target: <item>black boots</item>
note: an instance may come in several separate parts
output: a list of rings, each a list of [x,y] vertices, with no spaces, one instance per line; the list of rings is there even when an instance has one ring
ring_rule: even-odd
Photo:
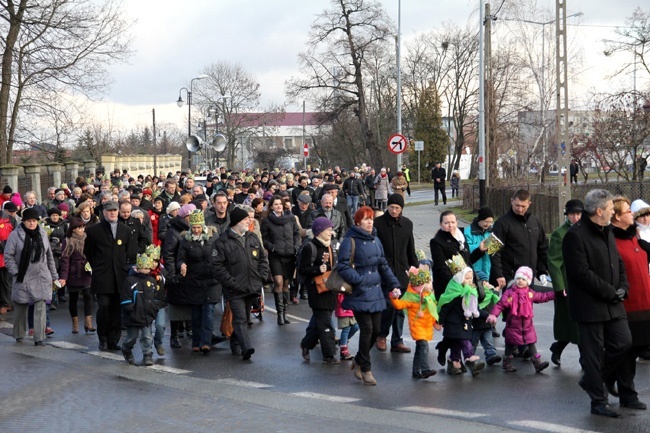
[[[286,317],[286,307],[285,300],[288,304],[289,296],[289,292],[283,292],[279,293],[277,292],[273,292],[277,313],[277,324],[281,326],[286,324],[290,324]]]
[[[170,321],[171,334],[170,341],[170,347],[175,349],[180,348],[182,348],[182,345],[180,341],[179,336],[180,331],[179,330],[183,324],[183,322],[181,321]]]

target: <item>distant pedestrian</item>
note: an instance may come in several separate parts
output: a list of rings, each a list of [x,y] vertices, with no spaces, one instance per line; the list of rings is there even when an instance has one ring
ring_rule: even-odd
[[[452,198],[457,197],[459,197],[460,175],[458,171],[459,170],[454,170],[451,177],[450,182],[451,190],[452,194]]]
[[[434,167],[431,172],[431,177],[433,181],[434,185],[434,203],[437,207],[439,201],[438,198],[441,192],[443,203],[446,205],[447,198],[445,188],[446,190],[446,173],[445,169],[441,167],[441,162],[436,162]]]

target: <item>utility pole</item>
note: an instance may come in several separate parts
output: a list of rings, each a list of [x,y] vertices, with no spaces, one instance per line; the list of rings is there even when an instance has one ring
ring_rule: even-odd
[[[479,202],[480,206],[486,206],[486,200],[485,147],[485,76],[484,53],[484,1],[480,0],[479,11],[480,11],[479,40],[479,117],[478,121],[479,125],[478,129],[479,141]]]
[[[492,144],[490,138],[494,131],[491,130],[496,127],[496,123],[491,122],[494,109],[493,100],[493,93],[491,63],[491,28],[492,20],[490,3],[486,3],[485,6],[485,35],[485,77],[486,85],[485,92],[487,122],[485,122],[485,152],[484,150],[486,171],[485,176],[485,188],[489,187],[490,183],[489,169],[490,167],[490,150]]]
[[[556,131],[557,137],[556,141],[559,145],[557,146],[558,176],[558,200],[559,222],[562,223],[564,219],[564,205],[571,197],[571,184],[567,180],[567,175],[569,171],[569,164],[571,152],[571,145],[568,128],[569,124],[568,117],[568,89],[566,25],[566,0],[556,0],[556,75],[557,83],[556,90]]]
[[[153,146],[154,150],[153,157],[153,165],[154,175],[158,175],[157,168],[157,152],[158,152],[156,139],[156,124],[155,113],[155,109],[152,109],[153,132]]]

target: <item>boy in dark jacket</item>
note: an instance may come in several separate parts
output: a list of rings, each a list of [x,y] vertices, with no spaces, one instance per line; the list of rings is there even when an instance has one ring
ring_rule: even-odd
[[[147,254],[138,254],[136,258],[136,273],[127,277],[120,287],[120,298],[123,311],[123,323],[127,329],[127,334],[122,346],[122,353],[126,361],[130,364],[134,364],[135,360],[132,351],[139,336],[143,357],[143,366],[153,366],[151,325],[157,314],[157,298],[156,293],[161,290],[155,279],[150,275],[151,271],[155,266],[155,262]]]

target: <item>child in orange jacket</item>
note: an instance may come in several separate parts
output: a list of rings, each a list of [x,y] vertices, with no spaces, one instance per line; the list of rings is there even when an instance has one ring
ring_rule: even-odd
[[[434,327],[439,331],[441,326],[436,323],[438,317],[436,300],[432,290],[431,277],[429,271],[422,266],[418,268],[412,267],[408,271],[409,283],[406,293],[400,298],[401,293],[399,289],[394,289],[391,293],[391,301],[395,309],[406,309],[408,313],[409,326],[411,335],[416,342],[416,348],[413,361],[412,377],[416,379],[426,379],[436,374],[436,370],[431,370],[428,361],[429,343],[433,338]]]

